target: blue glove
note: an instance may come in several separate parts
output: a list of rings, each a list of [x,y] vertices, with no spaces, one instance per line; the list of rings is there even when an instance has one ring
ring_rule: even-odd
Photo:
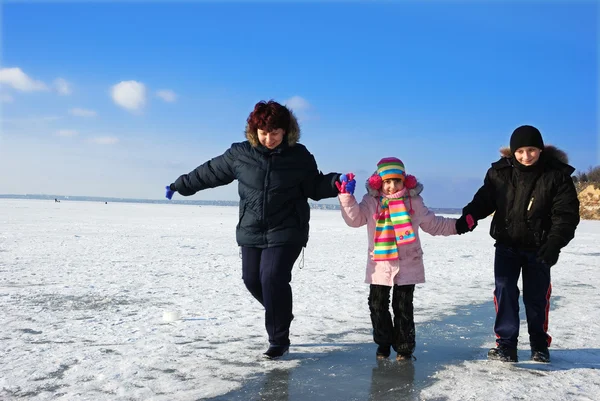
[[[346,191],[351,194],[353,194],[355,190],[356,182],[354,179],[352,179],[348,181],[346,185]]]
[[[171,190],[169,185],[165,187],[166,191],[166,193],[165,195],[167,199],[171,200],[173,195],[175,192],[176,191]]]
[[[335,183],[337,188],[338,188],[339,193],[344,193],[353,194],[355,189],[356,183],[355,179],[353,178],[355,177],[353,173],[350,173],[346,174],[342,174],[339,179],[340,183]]]

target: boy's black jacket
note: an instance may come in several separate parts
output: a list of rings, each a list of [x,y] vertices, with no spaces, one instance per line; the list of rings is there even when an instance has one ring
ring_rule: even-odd
[[[534,168],[519,169],[508,148],[501,149],[502,157],[489,168],[485,177],[483,186],[478,190],[473,199],[463,210],[464,215],[471,214],[477,221],[494,213],[489,234],[499,243],[523,249],[537,249],[550,239],[554,245],[563,248],[574,236],[575,230],[580,220],[579,213],[579,202],[571,174],[576,170],[567,164],[568,160],[564,152],[552,146],[546,146]]]

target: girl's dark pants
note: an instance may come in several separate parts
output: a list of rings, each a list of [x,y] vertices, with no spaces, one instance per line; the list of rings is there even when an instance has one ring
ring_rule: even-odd
[[[394,315],[393,322],[389,309],[391,287],[387,286],[371,284],[368,301],[373,329],[373,334],[374,342],[381,346],[392,346],[396,352],[409,355],[413,353],[415,348],[415,331],[413,301],[413,297],[415,285],[393,286],[392,304],[392,308]]]
[[[302,248],[301,246],[280,246],[282,247],[264,248],[242,247],[242,271],[244,284],[248,290],[265,308],[265,324],[269,339],[269,344],[277,346],[286,346],[290,344],[289,335],[289,328],[293,317],[292,312],[292,292],[290,284],[292,277],[291,272],[295,261],[299,255]]]

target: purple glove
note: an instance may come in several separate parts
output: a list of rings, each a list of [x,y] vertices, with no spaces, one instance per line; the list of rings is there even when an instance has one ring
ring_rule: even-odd
[[[170,189],[170,185],[169,185],[165,187],[166,191],[166,193],[165,195],[167,199],[171,200],[173,195],[176,192]]]

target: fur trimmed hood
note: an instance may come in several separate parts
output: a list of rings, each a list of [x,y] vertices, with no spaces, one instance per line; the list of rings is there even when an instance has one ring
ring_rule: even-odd
[[[565,164],[568,164],[568,158],[567,154],[563,151],[552,145],[546,145],[541,153],[544,154],[547,159],[555,159]],[[511,152],[510,147],[500,147],[500,153],[503,158],[512,158],[513,156]]]
[[[300,138],[300,128],[297,119],[292,110],[288,108],[290,115],[290,122],[288,127],[284,136],[284,140],[287,140],[287,144],[291,147],[298,143]],[[245,133],[245,137],[253,147],[257,147],[260,143],[258,139],[258,135],[256,131],[252,131],[246,123]]]

